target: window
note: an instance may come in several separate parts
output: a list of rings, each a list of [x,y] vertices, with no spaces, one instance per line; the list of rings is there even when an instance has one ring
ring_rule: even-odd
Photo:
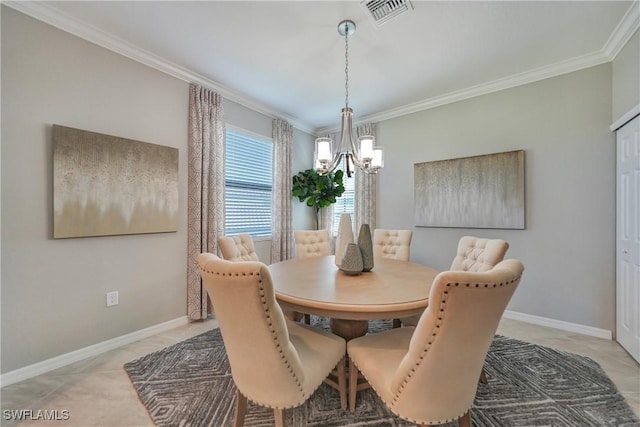
[[[272,177],[273,145],[271,141],[265,138],[254,136],[241,131],[226,129],[225,163],[225,207],[226,235],[233,235],[245,233],[257,237],[270,237],[272,224]]]
[[[346,191],[339,197],[334,205],[333,216],[333,233],[336,237],[339,226],[340,218],[343,213],[347,213],[351,214],[352,224],[354,220],[355,182],[355,173],[349,178],[346,173],[345,158],[344,155],[337,169],[345,171],[343,178],[343,183]]]

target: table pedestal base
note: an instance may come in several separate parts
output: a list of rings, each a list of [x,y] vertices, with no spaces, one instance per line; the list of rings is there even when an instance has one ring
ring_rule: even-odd
[[[368,320],[352,320],[338,319],[330,318],[330,327],[332,332],[348,341],[354,338],[360,337],[365,335],[368,331]]]

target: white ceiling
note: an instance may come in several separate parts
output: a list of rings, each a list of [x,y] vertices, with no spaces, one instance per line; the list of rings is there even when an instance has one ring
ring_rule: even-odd
[[[357,31],[349,40],[349,99],[356,121],[381,119],[610,61],[638,26],[638,5],[630,1],[414,1],[412,10],[378,27],[371,22],[359,1],[131,1],[9,2],[5,4],[110,48],[193,81],[218,89],[228,98],[286,118],[302,129],[319,132],[338,126],[340,108],[344,105],[344,38],[337,33],[337,23],[346,18],[356,21]]]

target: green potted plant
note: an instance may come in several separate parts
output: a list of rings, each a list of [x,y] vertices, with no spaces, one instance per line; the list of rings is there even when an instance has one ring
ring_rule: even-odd
[[[313,207],[316,219],[316,228],[318,228],[319,222],[319,212],[321,208],[327,207],[336,202],[336,198],[341,196],[345,190],[343,182],[343,172],[341,169],[321,176],[315,169],[307,169],[293,176],[292,191],[292,196],[298,198],[300,202],[306,202],[307,206]]]

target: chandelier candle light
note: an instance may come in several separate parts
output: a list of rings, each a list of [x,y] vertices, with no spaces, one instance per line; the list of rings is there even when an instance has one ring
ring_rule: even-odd
[[[352,122],[353,110],[349,108],[348,79],[348,37],[355,33],[356,25],[352,20],[342,20],[338,26],[338,31],[345,39],[345,106],[341,111],[341,133],[339,142],[334,154],[332,148],[332,139],[327,137],[317,138],[315,142],[314,164],[318,174],[323,175],[333,172],[338,166],[344,156],[346,160],[346,174],[350,177],[353,171],[353,165],[368,173],[375,174],[383,167],[383,148],[375,146],[375,137],[371,135],[363,135],[358,139],[361,145],[357,146],[352,135]]]

